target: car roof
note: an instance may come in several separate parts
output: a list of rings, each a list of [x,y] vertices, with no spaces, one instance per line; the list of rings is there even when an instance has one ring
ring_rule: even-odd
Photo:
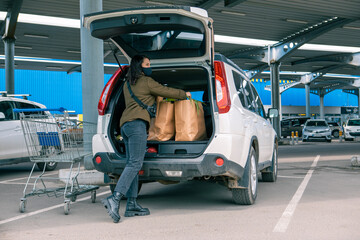
[[[15,101],[20,102],[27,103],[31,104],[36,105],[42,108],[46,108],[46,106],[40,103],[24,99],[15,97],[11,97],[7,96],[7,97],[0,96],[0,101]]]

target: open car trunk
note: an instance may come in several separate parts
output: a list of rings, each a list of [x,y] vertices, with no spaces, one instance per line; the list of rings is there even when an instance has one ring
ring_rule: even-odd
[[[162,158],[160,157],[172,158],[195,157],[203,153],[213,134],[212,107],[212,103],[209,92],[211,88],[209,85],[210,82],[208,70],[202,67],[187,67],[153,68],[152,78],[164,85],[171,87],[177,88],[192,92],[194,98],[203,102],[204,113],[206,129],[207,134],[206,138],[200,141],[189,141],[185,142],[172,139],[168,141],[148,141],[148,146],[156,149],[158,153],[146,153],[145,158]],[[112,97],[112,101],[110,106],[112,118],[111,118],[108,130],[108,135],[110,136],[111,142],[117,154],[125,156],[125,147],[124,143],[119,136],[120,132],[119,124],[121,116],[125,108],[125,105],[122,90],[124,81],[119,81],[119,83],[113,91],[116,96]]]

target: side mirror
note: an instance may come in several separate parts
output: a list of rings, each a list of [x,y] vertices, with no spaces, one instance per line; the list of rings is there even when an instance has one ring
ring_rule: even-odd
[[[268,111],[268,118],[274,118],[279,117],[279,113],[278,109],[274,108],[269,108]]]
[[[5,114],[2,112],[0,112],[0,120],[4,120],[5,118]]]

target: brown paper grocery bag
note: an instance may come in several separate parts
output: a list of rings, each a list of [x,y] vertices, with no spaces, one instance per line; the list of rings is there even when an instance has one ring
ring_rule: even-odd
[[[165,141],[169,140],[174,137],[175,133],[174,112],[174,104],[168,101],[164,101],[163,98],[158,98],[157,101],[157,109],[156,118],[151,120],[150,125],[149,131],[148,140],[159,141]]]
[[[175,137],[175,141],[194,141],[203,140],[206,136],[206,131],[205,124],[203,107],[201,102],[192,100],[184,100],[180,101],[175,101],[175,126],[176,132]]]

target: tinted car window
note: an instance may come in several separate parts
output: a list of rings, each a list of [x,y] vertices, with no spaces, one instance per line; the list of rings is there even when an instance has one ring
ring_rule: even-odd
[[[340,125],[338,123],[334,122],[328,122],[328,125],[331,127],[339,127]]]
[[[310,121],[305,125],[310,126],[327,126],[325,121]]]
[[[290,124],[290,122],[288,121],[281,121],[281,126],[284,127],[288,127]]]
[[[256,102],[256,112],[261,116],[265,118],[265,114],[262,102],[261,101],[260,97],[257,92],[254,86],[252,84],[250,85],[253,93],[255,104]]]
[[[294,127],[299,126],[301,125],[299,120],[298,119],[294,119],[292,123],[292,124]]]
[[[360,126],[360,120],[349,120],[348,122],[348,126]]]
[[[21,102],[16,102],[16,107],[20,109],[39,109],[41,108],[37,106],[32,104]],[[40,115],[44,115],[44,112],[24,112],[24,115],[35,115],[33,114]]]
[[[238,91],[238,95],[241,102],[242,106],[246,107],[246,102],[244,93],[242,87],[243,77],[242,79],[241,75],[234,71],[233,72],[233,76],[236,89]]]
[[[6,121],[15,120],[15,114],[13,112],[13,106],[11,102],[7,101],[3,101],[1,102],[0,103],[0,112],[1,112],[5,115],[5,119],[0,119],[0,121]]]
[[[256,106],[255,99],[253,97],[251,89],[250,84],[248,81],[244,80],[242,82],[242,87],[245,99],[246,99],[246,103],[247,103],[245,107],[250,110],[254,112],[256,111]]]

